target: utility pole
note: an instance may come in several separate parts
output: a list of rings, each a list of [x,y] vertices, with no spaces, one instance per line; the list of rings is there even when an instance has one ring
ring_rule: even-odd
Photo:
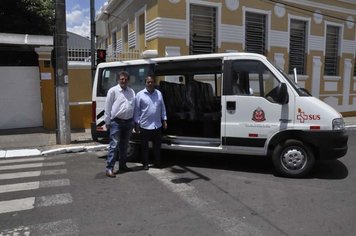
[[[57,144],[70,144],[71,140],[70,120],[69,107],[68,84],[68,76],[67,53],[67,40],[66,23],[66,19],[65,0],[55,0],[55,37],[54,41],[56,61],[55,71],[56,85],[56,115],[57,121],[56,138]]]
[[[95,56],[96,50],[95,39],[96,35],[95,28],[95,0],[90,0],[90,13],[91,31],[91,67],[92,83],[93,85],[96,68],[95,63]]]

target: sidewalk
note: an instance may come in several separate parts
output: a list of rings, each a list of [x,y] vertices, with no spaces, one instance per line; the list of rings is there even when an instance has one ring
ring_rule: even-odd
[[[91,137],[91,133],[90,129],[80,130],[72,130],[71,135],[71,143],[68,145],[60,145],[56,144],[56,133],[47,131],[42,128],[31,128],[27,129],[0,130],[0,159],[3,158],[27,156],[52,155],[64,153],[77,152],[102,151],[107,150],[108,144],[105,144],[93,141]],[[347,129],[352,130],[356,130],[356,117],[344,117],[345,123]]]
[[[58,145],[56,142],[56,133],[45,130],[42,128],[29,128],[26,129],[0,130],[0,158],[28,156],[50,155],[73,152],[80,152],[97,151],[106,150],[108,145],[93,141],[91,137],[90,129],[76,130],[72,130],[71,135],[71,143],[67,145]]]

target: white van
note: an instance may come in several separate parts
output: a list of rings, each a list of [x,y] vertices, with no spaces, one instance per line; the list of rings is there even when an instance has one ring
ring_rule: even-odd
[[[345,129],[342,115],[324,102],[311,96],[309,92],[299,86],[285,74],[271,63],[262,55],[247,53],[225,53],[223,54],[213,54],[158,58],[118,62],[102,63],[98,65],[94,81],[92,98],[93,104],[93,114],[92,133],[93,139],[107,136],[104,121],[104,106],[106,94],[109,88],[117,84],[116,80],[118,72],[124,70],[129,72],[131,87],[137,92],[144,87],[144,80],[147,74],[154,74],[159,82],[158,89],[162,92],[167,110],[168,122],[168,129],[163,133],[162,148],[169,149],[205,152],[214,152],[236,154],[270,156],[277,172],[283,176],[294,177],[301,177],[306,175],[312,168],[316,160],[336,159],[346,155],[348,135]],[[135,155],[139,149],[139,136],[133,133],[129,150],[129,155]]]

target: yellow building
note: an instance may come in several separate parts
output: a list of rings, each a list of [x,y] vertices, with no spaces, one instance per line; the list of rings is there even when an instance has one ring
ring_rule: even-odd
[[[337,0],[333,1],[323,0],[302,0],[298,1],[286,0],[227,0],[223,1],[211,0],[150,0],[144,1],[122,0],[109,0],[107,5],[101,8],[96,20],[99,27],[97,31],[97,44],[98,48],[106,49],[109,57],[120,59],[129,53],[135,53],[152,50],[159,56],[170,56],[222,52],[256,52],[264,55],[289,74],[293,74],[293,68],[297,69],[299,84],[307,89],[315,96],[329,104],[339,111],[345,116],[356,115],[356,69],[355,62],[356,40],[356,2],[351,0]]]

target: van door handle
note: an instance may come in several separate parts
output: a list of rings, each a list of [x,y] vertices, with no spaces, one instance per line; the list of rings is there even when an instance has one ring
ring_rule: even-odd
[[[227,101],[226,103],[226,107],[227,111],[231,111],[236,110],[236,102],[234,101]]]

